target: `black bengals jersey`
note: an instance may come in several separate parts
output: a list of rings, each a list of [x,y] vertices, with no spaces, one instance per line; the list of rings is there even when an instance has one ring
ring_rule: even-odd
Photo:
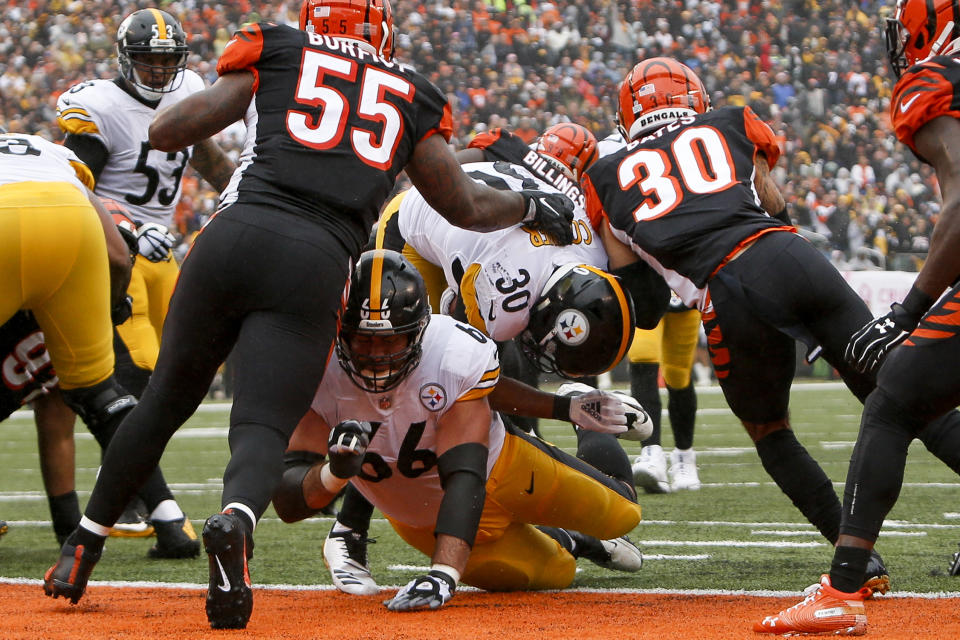
[[[24,404],[57,384],[58,380],[45,345],[43,335],[32,314],[27,311],[19,311],[0,327],[0,373],[2,380],[0,387],[0,420],[5,419]]]
[[[304,216],[323,219],[349,231],[360,247],[417,143],[435,132],[450,140],[453,120],[444,94],[410,66],[378,57],[353,40],[335,39],[280,24],[252,24],[234,34],[219,60],[217,68],[219,75],[244,70],[254,73],[253,100],[245,118],[247,138],[237,174],[222,197],[224,206],[233,202],[267,204]]]
[[[471,140],[467,147],[484,150],[484,161],[493,161],[500,160],[524,166],[536,176],[571,198],[582,209],[585,205],[584,196],[578,184],[559,171],[519,137],[501,128],[496,128],[486,132],[480,133]]]
[[[665,268],[674,270],[702,288],[718,266],[744,242],[767,231],[790,229],[764,211],[754,185],[754,158],[758,152],[764,152],[769,167],[775,166],[780,153],[772,130],[747,107],[726,107],[705,113],[681,119],[635,141],[623,149],[600,159],[587,170],[582,182],[591,221],[596,228],[606,218],[617,236],[624,242],[630,242]]]
[[[921,127],[934,118],[941,116],[960,118],[960,58],[945,56],[937,56],[910,67],[901,77],[895,86],[890,106],[891,121],[897,138],[916,152],[914,145],[914,136]]]

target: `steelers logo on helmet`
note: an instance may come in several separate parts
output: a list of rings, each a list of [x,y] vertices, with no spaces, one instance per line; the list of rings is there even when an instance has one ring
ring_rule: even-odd
[[[585,342],[589,336],[590,331],[590,327],[586,318],[582,313],[575,309],[567,309],[560,314],[557,318],[556,324],[557,338],[566,345],[576,346]]]
[[[436,383],[427,383],[420,388],[419,397],[422,405],[428,410],[434,412],[442,410],[447,405],[447,395],[444,388],[440,385]]]
[[[422,353],[423,336],[430,319],[431,311],[422,277],[413,265],[398,252],[384,250],[372,250],[361,255],[351,276],[351,285],[336,342],[337,361],[357,386],[367,391],[378,393],[387,391],[397,386],[418,366]]]
[[[186,34],[177,19],[168,12],[153,8],[137,10],[127,16],[119,26],[116,38],[118,61],[122,76],[128,85],[144,99],[152,101],[160,100],[164,94],[172,92],[179,88],[183,81],[183,72],[186,67],[189,50],[186,43]]]

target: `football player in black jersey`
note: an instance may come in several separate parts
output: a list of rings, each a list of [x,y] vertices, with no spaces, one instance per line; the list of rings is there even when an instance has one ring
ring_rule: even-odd
[[[866,632],[867,620],[863,600],[870,592],[861,588],[868,560],[884,519],[899,497],[909,444],[920,436],[929,447],[934,436],[939,442],[937,455],[960,474],[960,428],[945,428],[942,421],[926,424],[960,404],[960,334],[957,317],[960,302],[958,234],[960,230],[960,105],[960,2],[956,0],[898,0],[893,17],[887,19],[887,43],[891,66],[898,79],[890,103],[891,119],[896,137],[935,169],[944,202],[933,234],[929,254],[914,284],[902,302],[892,304],[889,314],[867,323],[851,337],[845,356],[852,367],[868,372],[878,371],[877,385],[866,400],[859,433],[847,474],[840,534],[829,573],[822,576],[816,592],[803,602],[753,625],[755,632],[789,634],[797,631],[858,635]],[[950,569],[953,575],[958,565],[956,557]]]
[[[202,534],[211,573],[205,610],[213,628],[245,628],[253,608],[247,562],[253,550],[253,529],[271,498],[283,469],[283,452],[292,431],[309,406],[331,352],[351,267],[398,175],[403,169],[436,208],[458,225],[484,231],[530,222],[564,243],[572,241],[572,201],[559,194],[503,192],[477,184],[464,175],[447,145],[453,119],[443,93],[411,67],[393,59],[393,16],[389,0],[305,0],[297,28],[269,23],[252,23],[232,37],[218,63],[218,81],[159,113],[150,127],[151,147],[171,153],[212,135],[240,118],[246,123],[247,137],[236,174],[221,198],[221,207],[197,238],[182,268],[165,323],[158,361],[138,408],[125,420],[109,448],[81,524],[64,545],[44,584],[49,594],[79,601],[102,548],[104,536],[150,468],[156,465],[171,435],[188,419],[205,396],[216,370],[229,353],[235,360],[235,390],[229,435],[231,457],[224,474],[223,511],[208,518]]]

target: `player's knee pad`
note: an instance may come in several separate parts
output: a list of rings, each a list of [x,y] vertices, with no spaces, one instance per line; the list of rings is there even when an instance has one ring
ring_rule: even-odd
[[[305,477],[315,464],[324,460],[324,455],[308,451],[291,451],[284,454],[285,469],[272,497],[272,502],[279,517],[285,522],[290,523],[300,521],[317,513],[321,509],[308,506],[304,498],[302,484]]]
[[[137,403],[137,399],[129,393],[111,376],[102,382],[90,387],[62,390],[62,395],[66,404],[79,415],[101,446],[105,447],[113,433],[119,425],[123,418]]]

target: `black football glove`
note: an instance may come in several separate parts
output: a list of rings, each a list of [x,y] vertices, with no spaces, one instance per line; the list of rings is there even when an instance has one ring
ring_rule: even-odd
[[[120,302],[117,303],[111,310],[111,321],[114,326],[118,326],[122,324],[132,316],[132,297],[128,295],[124,295]]]
[[[570,245],[573,240],[573,232],[572,225],[574,213],[574,204],[566,195],[555,193],[547,193],[535,190],[525,190],[520,192],[524,199],[526,213],[521,222],[529,227],[540,230],[552,237],[558,245]]]
[[[890,312],[884,316],[872,320],[852,336],[846,348],[844,358],[853,368],[862,373],[868,373],[876,371],[891,350],[905,340],[918,324],[924,312],[912,312],[899,303],[892,303]]]
[[[365,452],[370,441],[371,427],[370,423],[353,420],[347,420],[338,424],[331,430],[328,440],[328,455],[330,471],[334,476],[343,479],[351,478],[360,472]]]
[[[432,570],[427,574],[416,578],[403,587],[393,598],[383,602],[390,611],[407,611],[426,608],[437,609],[449,601],[454,595],[456,584],[452,577],[440,570]]]

